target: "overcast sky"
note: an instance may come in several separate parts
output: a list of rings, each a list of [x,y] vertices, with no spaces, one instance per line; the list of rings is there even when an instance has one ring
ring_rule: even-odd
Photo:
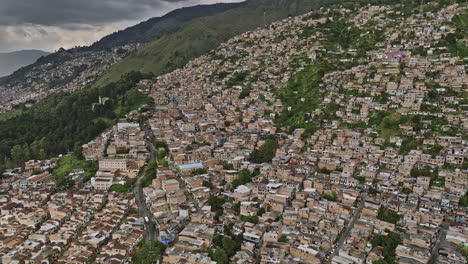
[[[54,51],[61,47],[68,48],[78,46],[88,45],[108,34],[135,24],[152,17],[161,16],[177,8],[201,4],[210,4],[222,2],[239,2],[243,0],[0,0],[0,52],[7,52],[25,49],[38,49],[46,51]]]

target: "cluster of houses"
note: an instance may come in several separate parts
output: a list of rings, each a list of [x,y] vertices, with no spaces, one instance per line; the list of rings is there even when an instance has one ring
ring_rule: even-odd
[[[88,263],[95,258],[95,261],[101,263],[122,263],[127,260],[129,255],[143,238],[143,224],[142,219],[134,215],[127,216],[130,207],[134,206],[134,199],[132,194],[117,194],[113,193],[109,194],[104,193],[102,194],[94,194],[93,199],[100,204],[98,210],[93,214],[91,218],[76,235],[76,240],[72,241],[60,255],[56,261],[58,263]]]
[[[95,261],[102,263],[125,263],[134,254],[138,244],[143,238],[144,219],[137,214],[137,205],[132,193],[106,192],[112,185],[119,184],[124,185],[127,181],[136,177],[150,156],[145,146],[145,134],[136,123],[119,122],[115,127],[94,140],[83,146],[83,156],[88,160],[95,160],[98,164],[98,169],[94,177],[87,181],[83,169],[75,168],[68,176],[75,184],[75,190],[58,192],[52,171],[59,163],[59,158],[47,160],[26,162],[23,167],[6,171],[2,178],[2,190],[0,211],[1,249],[1,263],[89,263]]]
[[[146,196],[154,214],[159,217],[168,239],[173,239],[178,221],[187,217],[187,207],[191,219],[186,228],[199,244],[184,237],[184,243],[178,241],[166,251],[163,262],[212,263],[207,254],[199,252],[220,247],[210,244],[203,234],[212,234],[204,228],[214,228],[218,235],[224,225],[231,224],[244,238],[241,250],[229,258],[237,263],[250,263],[254,258],[263,263],[321,263],[327,261],[334,263],[369,263],[385,258],[387,247],[370,242],[397,234],[400,239],[398,246],[391,250],[400,263],[426,263],[435,258],[442,263],[465,263],[460,249],[467,245],[466,208],[459,203],[466,192],[468,177],[465,159],[468,154],[465,135],[468,119],[459,95],[467,86],[464,58],[451,55],[435,44],[444,36],[456,30],[446,23],[465,10],[467,6],[454,4],[428,14],[415,14],[397,19],[391,16],[400,12],[394,7],[364,6],[353,18],[357,27],[367,30],[377,27],[385,32],[386,40],[367,52],[362,63],[348,69],[325,74],[321,86],[327,92],[320,106],[307,116],[320,127],[310,136],[304,129],[297,129],[291,134],[279,133],[273,118],[282,111],[288,111],[276,97],[273,89],[288,81],[301,66],[305,68],[307,58],[313,60],[328,53],[320,43],[327,36],[318,32],[305,39],[300,37],[305,28],[324,23],[326,19],[314,19],[308,14],[274,23],[269,27],[245,33],[230,40],[211,53],[194,60],[182,69],[157,77],[152,85],[152,95],[157,105],[165,105],[149,119],[153,135],[168,145],[168,158],[173,168],[161,168],[160,178],[149,187]],[[276,135],[278,147],[271,163],[255,164],[249,157],[264,144],[268,135]],[[212,219],[213,212],[206,210],[208,195],[223,196],[231,201],[224,205],[223,214]],[[253,175],[250,181],[238,185],[242,169]],[[181,188],[188,192],[187,199],[172,200],[168,185],[173,194],[182,194]],[[397,120],[393,128],[386,129],[384,122],[396,116]],[[332,53],[347,56],[356,53],[352,48]],[[327,55],[326,60],[345,62],[341,57]],[[419,47],[428,49],[427,57],[414,51]],[[404,34],[391,24],[395,22],[406,28]],[[197,223],[199,213],[205,214],[205,222]],[[410,139],[418,142],[405,151]],[[354,13],[343,9],[342,13]],[[183,231],[178,236],[189,234]]]
[[[78,191],[55,192],[52,186],[45,185],[41,187],[29,187],[25,189],[10,189],[8,197],[3,196],[0,216],[1,244],[0,254],[2,263],[86,263],[98,255],[101,263],[117,263],[112,261],[118,260],[120,264],[126,260],[143,237],[143,220],[137,215],[125,217],[128,213],[130,208],[136,206],[132,194],[109,194],[82,190]],[[109,249],[109,245],[125,246],[125,250],[117,251]]]
[[[468,120],[466,100],[460,95],[467,90],[466,59],[449,53],[447,47],[439,45],[441,39],[457,30],[449,22],[467,9],[467,3],[448,5],[427,13],[416,10],[411,14],[401,14],[401,6],[361,6],[357,10],[320,8],[321,19],[312,13],[286,19],[233,38],[210,53],[188,63],[185,67],[143,82],[150,87],[157,108],[149,116],[148,123],[154,142],[164,143],[164,156],[152,157],[160,161],[151,184],[143,189],[144,202],[158,228],[158,240],[168,246],[162,257],[162,263],[184,263],[211,264],[224,245],[215,242],[220,237],[241,237],[241,245],[227,256],[233,263],[313,263],[360,264],[380,261],[416,264],[431,262],[457,264],[467,263],[462,251],[468,246],[467,197]],[[18,177],[12,170],[2,184],[20,186],[2,198],[0,225],[3,264],[29,258],[56,260],[62,263],[84,263],[89,258],[101,263],[121,263],[126,261],[142,237],[141,218],[127,213],[135,206],[132,194],[105,193],[113,184],[122,184],[137,176],[150,156],[145,146],[146,135],[137,124],[120,122],[110,131],[83,146],[83,155],[87,160],[99,160],[99,170],[91,180],[92,191],[54,193],[47,183],[48,173],[31,173],[54,165],[54,160],[28,164],[29,177]],[[286,127],[278,127],[275,119],[283,112],[297,110],[294,105],[285,106],[277,96],[280,89],[290,89],[287,81],[318,59],[341,65],[352,62],[354,66],[324,74],[320,82],[323,99],[313,111],[304,114],[304,123],[314,125],[316,129],[295,128],[288,134]],[[381,30],[385,38],[361,57],[355,48],[328,50],[324,45],[330,36],[315,28],[333,21],[336,11],[343,15],[363,31]],[[303,97],[297,105],[312,99]]]
[[[85,87],[99,76],[108,70],[110,66],[121,60],[127,52],[136,48],[139,44],[130,44],[119,47],[115,47],[110,50],[94,51],[79,51],[75,50],[71,51],[61,50],[54,54],[59,58],[56,62],[44,63],[39,63],[30,68],[23,77],[22,81],[7,83],[0,87],[0,113],[12,110],[13,106],[30,101],[38,101],[50,95],[61,91],[66,92],[75,91]]]
[[[128,180],[136,177],[146,163],[150,155],[145,145],[146,136],[144,131],[140,127],[139,123],[119,122],[110,130],[104,133],[92,141],[82,146],[83,151],[83,155],[86,160],[98,160],[99,168],[96,174],[91,180],[91,184],[94,190],[107,191],[112,185],[119,184],[125,184]]]

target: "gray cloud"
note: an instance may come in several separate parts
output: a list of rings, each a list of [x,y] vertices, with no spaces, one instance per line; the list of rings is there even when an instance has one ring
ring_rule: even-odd
[[[133,1],[121,0],[35,0],[31,1],[13,0],[2,0],[0,7],[0,24],[12,24],[27,23],[51,26],[60,26],[68,24],[90,24],[112,22],[128,19],[136,19],[148,9],[161,9],[164,5],[164,1],[140,0]]]
[[[63,47],[68,48],[78,45],[88,45],[102,37],[115,31],[132,25],[149,18],[162,15],[177,8],[199,4],[210,4],[220,2],[239,2],[243,0],[0,0],[0,52],[24,49],[40,49],[50,51]]]

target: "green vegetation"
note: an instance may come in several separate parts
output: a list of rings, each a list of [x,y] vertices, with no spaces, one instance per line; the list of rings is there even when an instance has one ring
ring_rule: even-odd
[[[468,35],[466,32],[466,28],[468,27],[468,11],[463,12],[465,13],[455,15],[450,23],[450,25],[456,28],[455,32],[447,34],[444,38],[440,40],[437,46],[442,47],[446,47],[448,52],[453,56],[460,56],[461,58],[468,57],[468,46],[464,39],[466,39]]]
[[[468,247],[461,245],[460,246],[460,250],[463,256],[467,261],[468,259]]]
[[[52,95],[34,105],[22,114],[0,122],[0,160],[4,161],[0,165],[7,168],[17,166],[30,159],[42,159],[64,153],[93,139],[114,123],[119,118],[124,116],[124,112],[116,113],[115,109],[131,110],[138,106],[133,103],[141,103],[132,96],[141,97],[138,93],[129,92],[139,80],[150,77],[137,72],[132,72],[123,76],[119,81],[105,86],[86,89],[71,93],[61,93]],[[110,98],[103,105],[97,104],[100,96]]]
[[[245,89],[244,87],[239,95],[239,99],[243,99],[250,95],[251,89],[250,87],[245,87]]]
[[[437,144],[435,145],[434,145],[430,147],[425,150],[424,151],[425,154],[429,154],[430,155],[434,158],[435,158],[435,156],[439,155],[441,150],[445,147],[442,146]]]
[[[382,207],[379,209],[377,218],[383,221],[384,221],[395,224],[399,221],[400,217],[396,212],[388,208]]]
[[[243,72],[238,72],[236,73],[230,78],[226,84],[228,86],[233,86],[240,85],[244,82],[246,78],[249,74],[249,72],[247,71],[241,71]],[[246,92],[249,93],[250,93],[250,91]],[[246,96],[242,97],[245,98]],[[241,97],[240,99],[242,99]]]
[[[136,179],[137,178],[132,178],[134,179],[130,179],[124,184],[116,184],[112,185],[109,189],[109,192],[113,192],[126,193],[132,192],[134,183],[135,183]]]
[[[197,168],[197,169],[193,171],[193,175],[199,175],[206,174],[207,172],[207,170],[203,168]]]
[[[307,67],[302,71],[293,76],[285,87],[276,90],[277,95],[281,100],[285,108],[275,120],[278,128],[286,129],[290,132],[297,128],[305,128],[306,130],[305,134],[312,134],[315,130],[317,126],[312,123],[307,122],[309,114],[315,110],[323,100],[323,93],[320,88],[321,79],[325,73],[332,71],[333,67],[327,61],[315,61],[313,64]]]
[[[322,0],[318,1],[300,0],[291,0],[287,1],[279,0],[272,0],[268,1],[260,0],[252,0],[238,7],[206,17],[200,17],[182,26],[175,30],[161,36],[146,44],[129,55],[121,61],[110,68],[108,72],[98,80],[97,85],[104,85],[119,78],[122,74],[135,70],[149,73],[151,72],[157,75],[169,72],[184,65],[190,60],[207,53],[215,48],[220,44],[230,38],[263,25],[264,25],[264,12],[267,11],[266,20],[266,24],[291,16],[302,14],[326,4],[340,2],[340,0]]]
[[[225,161],[223,163],[223,169],[226,170],[234,170],[234,167],[232,163],[229,163]]]
[[[422,144],[422,141],[420,140],[414,139],[413,137],[409,137],[405,139],[404,139],[401,145],[399,153],[401,155],[406,155],[413,149],[415,149]]]
[[[233,224],[224,226],[224,235],[215,234],[213,240],[213,245],[218,248],[214,251],[209,251],[209,255],[213,261],[216,261],[216,263],[229,263],[229,258],[235,255],[240,249],[243,241],[243,237],[242,233],[238,235],[233,235],[232,230]]]
[[[364,184],[366,179],[364,176],[357,176],[356,178],[360,184]]]
[[[401,244],[401,240],[399,235],[396,233],[392,233],[392,232],[386,235],[378,235],[371,239],[371,243],[373,248],[379,246],[383,247],[383,260],[380,260],[373,263],[384,264],[391,264],[396,263],[395,254],[395,250],[398,245]]]
[[[441,187],[441,188],[445,187],[445,177],[435,176],[436,177],[432,177],[430,182],[430,186]]]
[[[211,206],[211,210],[214,212],[216,212],[217,216],[221,216],[223,213],[223,205],[228,201],[227,198],[218,196],[210,195],[207,202],[208,205]]]
[[[406,188],[402,188],[401,193],[406,194],[407,194],[407,195],[412,193],[412,190],[408,188],[404,187]]]
[[[253,151],[251,155],[250,160],[255,163],[264,163],[271,162],[272,160],[275,156],[277,147],[278,147],[276,139],[274,136],[270,136],[270,137],[266,139],[265,143],[261,146]]]
[[[423,167],[413,167],[411,171],[410,172],[410,176],[414,178],[416,177],[423,176],[429,177],[433,177],[437,176],[439,170],[433,169],[429,166],[425,166]]]
[[[167,167],[168,166],[168,162],[166,159],[166,157],[169,151],[167,144],[163,141],[155,141],[151,144],[153,144],[153,146],[156,150],[155,157],[158,165],[163,167]]]
[[[438,176],[438,168],[432,168],[429,166],[425,166],[421,167],[413,167],[411,171],[410,172],[411,177],[419,177],[421,176],[430,177],[430,186],[440,187],[444,187],[445,185],[445,177],[442,177]]]
[[[459,206],[466,207],[468,207],[468,192],[466,192],[465,195],[460,198],[459,202]]]
[[[98,168],[98,165],[96,161],[86,161],[81,157],[74,154],[72,155],[64,156],[58,160],[57,165],[52,171],[52,180],[56,183],[56,187],[60,190],[68,189],[72,187],[74,183],[69,175],[72,172],[77,169],[83,169],[84,171],[83,176],[85,177],[85,181],[89,180],[90,178],[94,176]]]
[[[258,223],[258,216],[245,216],[243,214],[240,218],[242,221],[247,222],[248,222],[256,224]]]
[[[132,89],[128,91],[127,91],[121,99],[121,103],[114,111],[115,115],[118,116],[124,116],[128,113],[133,110],[136,110],[142,106],[153,101],[147,95],[142,93],[136,89]]]
[[[287,242],[287,236],[286,235],[282,235],[278,240],[278,242],[282,242],[283,243]]]
[[[152,184],[152,180],[156,178],[156,170],[158,166],[158,165],[157,161],[153,161],[155,160],[148,162],[148,163],[144,169],[144,174],[141,180],[142,186],[145,187],[146,187]]]
[[[227,255],[227,254],[224,249],[220,248],[219,248],[215,250],[213,254],[212,252],[211,259],[214,261],[218,264],[225,264],[229,263],[229,259]]]
[[[135,254],[132,258],[132,263],[139,264],[149,264],[156,263],[162,256],[166,248],[166,246],[161,243],[157,242],[149,242],[143,241],[139,243],[138,248]]]
[[[5,113],[0,113],[0,121],[4,121],[9,119],[12,118],[13,118],[22,114],[26,108],[22,109],[16,109],[9,111]]]
[[[332,192],[331,194],[325,194],[324,193],[323,198],[329,201],[337,201],[338,195],[336,192]]]
[[[209,188],[211,190],[215,188],[214,184],[210,181],[203,181],[203,186]]]
[[[379,127],[381,135],[380,136],[385,139],[388,140],[391,136],[395,136],[399,134],[399,125],[401,122],[401,115],[397,113],[391,113],[382,118]]]
[[[266,211],[267,210],[263,207],[262,207],[258,209],[257,212],[257,216],[261,217]]]
[[[332,171],[325,168],[318,168],[316,169],[317,173],[329,174],[328,175],[332,172]]]
[[[233,203],[231,208],[233,212],[237,215],[241,214],[240,213],[240,202],[235,202],[237,203]]]
[[[252,173],[250,173],[250,171],[246,169],[243,169],[239,171],[239,176],[232,182],[231,189],[233,190],[237,188],[238,186],[246,184],[252,181],[252,177],[254,177],[258,175],[260,171],[256,170]]]

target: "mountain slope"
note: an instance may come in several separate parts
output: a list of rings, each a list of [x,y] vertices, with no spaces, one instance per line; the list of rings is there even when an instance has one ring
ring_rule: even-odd
[[[122,74],[134,70],[145,72],[151,72],[157,75],[173,70],[185,64],[191,59],[208,52],[224,41],[236,35],[283,18],[289,16],[300,15],[327,4],[342,2],[341,0],[250,0],[244,5],[218,14],[197,19],[176,31],[165,35],[143,46],[109,69],[107,73],[97,81],[97,85],[104,85],[112,81],[118,80]]]
[[[20,68],[35,62],[39,58],[43,56],[48,56],[49,52],[38,50],[23,50],[7,53],[0,53],[0,77],[9,75]]]
[[[136,74],[124,74],[118,82],[103,86],[96,86],[68,93],[55,93],[42,100],[30,107],[23,104],[18,106],[18,114],[0,121],[0,160],[5,161],[0,167],[11,167],[19,164],[25,160],[54,156],[73,149],[75,145],[79,145],[89,141],[108,127],[118,115],[110,113],[114,111],[127,101],[128,96],[126,92],[135,83],[133,79],[129,82],[128,77]],[[127,57],[131,58],[137,54],[142,57],[146,54],[157,58],[141,57],[154,64],[158,64],[161,72],[168,71],[177,65],[217,46],[222,41],[240,32],[263,25],[263,12],[267,9],[266,22],[285,17],[289,14],[302,13],[330,1],[294,0],[290,1],[270,0],[253,0],[244,7],[231,11],[224,12],[226,17],[215,15],[206,19],[201,19],[182,27],[178,30],[146,45],[140,50],[134,52]],[[91,111],[93,102],[97,102],[99,94],[115,99],[103,109],[104,113]],[[166,64],[160,64],[155,52],[166,60]],[[70,56],[75,50],[61,52],[63,56]],[[179,58],[173,65],[167,65],[167,60]],[[187,51],[183,51],[186,47],[198,49]],[[161,48],[160,51],[151,50],[151,47]],[[173,42],[175,46],[164,46]],[[47,61],[50,56],[41,59]],[[180,48],[180,56],[176,54]],[[90,129],[83,130],[83,126]],[[98,118],[103,116],[105,120]]]
[[[246,3],[229,3],[225,4],[201,5],[179,9],[157,18],[153,18],[134,26],[107,36],[88,47],[79,47],[67,50],[62,49],[57,52],[41,58],[35,63],[22,68],[10,75],[0,78],[0,112],[9,111],[13,106],[29,100],[37,101],[53,93],[64,91],[72,91],[82,89],[97,78],[110,66],[120,60],[139,45],[158,38],[166,33],[174,30],[194,19],[219,13],[233,8],[242,7]]]
[[[116,32],[104,37],[90,46],[82,49],[98,50],[120,46],[135,43],[143,43],[151,41],[155,38],[175,28],[196,18],[213,15],[234,8],[239,7],[245,4],[245,2],[240,3],[222,3],[210,5],[199,5],[190,7],[186,7],[175,10],[161,17],[155,17],[131,27]]]

